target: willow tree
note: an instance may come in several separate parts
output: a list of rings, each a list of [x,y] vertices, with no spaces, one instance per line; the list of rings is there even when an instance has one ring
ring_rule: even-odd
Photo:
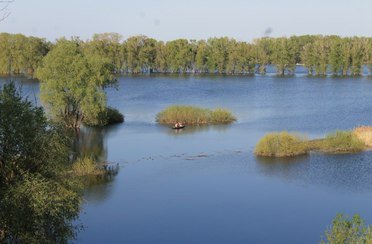
[[[113,66],[109,61],[97,56],[84,55],[80,48],[79,43],[72,41],[61,39],[43,60],[42,66],[37,70],[36,77],[42,81],[40,87],[40,96],[43,102],[54,118],[64,123],[68,127],[75,128],[79,128],[83,121],[89,121],[89,124],[100,124],[100,114],[106,109],[106,96],[103,89],[114,82],[113,71]]]

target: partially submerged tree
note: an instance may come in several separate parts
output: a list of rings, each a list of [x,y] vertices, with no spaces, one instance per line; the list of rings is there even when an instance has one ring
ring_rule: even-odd
[[[114,68],[110,61],[99,56],[93,55],[87,55],[82,52],[78,42],[62,39],[57,42],[55,46],[44,59],[42,65],[37,71],[36,76],[41,80],[40,95],[42,100],[55,119],[64,123],[68,127],[75,128],[79,128],[83,120],[89,121],[89,124],[100,124],[100,113],[106,109],[106,96],[103,89],[115,81],[113,74]]]

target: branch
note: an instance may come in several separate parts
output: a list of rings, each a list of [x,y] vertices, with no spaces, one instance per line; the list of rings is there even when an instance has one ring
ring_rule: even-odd
[[[1,12],[5,11],[4,12],[0,18],[0,22],[1,22],[8,17],[11,13],[10,11],[6,11],[10,3],[14,2],[14,0],[0,0],[0,4],[5,4],[5,6],[1,8],[0,7],[0,12]]]

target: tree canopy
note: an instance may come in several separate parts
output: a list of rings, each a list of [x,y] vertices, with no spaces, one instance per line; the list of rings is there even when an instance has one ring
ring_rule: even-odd
[[[275,65],[278,75],[293,74],[296,65],[301,64],[307,68],[309,75],[360,75],[363,65],[368,65],[370,74],[372,74],[372,37],[341,37],[333,35],[328,36],[316,35],[309,35],[273,38],[265,37],[257,39],[251,43],[239,41],[226,37],[216,37],[205,40],[196,40],[180,39],[163,42],[143,35],[133,36],[126,39],[116,33],[94,34],[93,38],[85,41],[78,39],[73,40],[80,46],[80,53],[85,56],[96,56],[104,59],[111,64],[113,73],[147,73],[151,72],[174,73],[252,74],[256,73],[265,74],[267,65]],[[0,33],[0,72],[4,74],[32,74],[42,64],[41,60],[61,42],[50,43],[41,38],[33,37],[28,37],[18,34]]]
[[[53,118],[64,123],[68,127],[78,128],[83,121],[89,122],[91,124],[100,124],[100,114],[106,110],[106,96],[103,89],[114,82],[114,67],[108,58],[104,58],[99,55],[89,54],[84,53],[79,42],[60,39],[43,60],[41,65],[36,72],[36,77],[41,80],[40,93],[41,99],[51,113]]]
[[[0,93],[0,206],[0,242],[11,243],[63,243],[75,236],[76,228],[71,222],[77,219],[79,211],[80,197],[74,189],[71,182],[66,182],[66,169],[70,162],[68,154],[68,141],[56,126],[48,122],[44,115],[42,108],[33,106],[29,101],[23,99],[12,83],[4,86]]]

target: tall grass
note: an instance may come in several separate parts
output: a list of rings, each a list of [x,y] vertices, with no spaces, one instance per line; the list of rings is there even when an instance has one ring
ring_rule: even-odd
[[[258,143],[255,148],[255,154],[259,156],[282,157],[286,157],[307,154],[309,150],[306,139],[300,136],[295,134],[291,134],[285,131],[277,132],[266,134]]]
[[[235,116],[229,111],[221,108],[217,108],[213,110],[192,106],[178,105],[167,107],[167,108],[160,112],[156,116],[156,122],[163,124],[173,124],[179,122],[189,125],[217,124],[226,124],[231,123],[236,120]]]
[[[363,141],[366,146],[371,147],[372,147],[372,126],[362,126],[355,128],[353,131],[356,136],[361,140]]]
[[[363,150],[364,148],[364,142],[360,139],[357,136],[353,131],[337,131],[335,132],[327,135],[321,144],[321,150],[325,152],[339,153],[354,152],[358,152]]]
[[[85,156],[86,157],[79,158],[76,160],[72,166],[72,171],[74,175],[78,176],[82,176],[97,175],[104,174],[104,170],[98,168],[97,165],[96,161],[91,157]]]

